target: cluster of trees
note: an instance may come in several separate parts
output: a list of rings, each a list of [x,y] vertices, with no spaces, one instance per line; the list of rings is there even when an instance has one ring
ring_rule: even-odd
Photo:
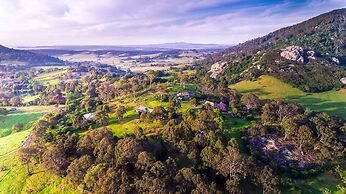
[[[0,106],[17,106],[22,105],[22,100],[21,98],[16,96],[11,93],[0,93]]]
[[[331,116],[325,113],[318,113],[306,111],[296,103],[288,103],[283,100],[275,100],[270,102],[265,103],[261,109],[260,118],[262,119],[257,124],[247,130],[248,134],[252,136],[264,136],[268,134],[276,134],[284,140],[288,140],[296,145],[300,149],[307,153],[311,154],[317,158],[323,163],[328,163],[326,162],[342,158],[344,154],[346,139],[346,124],[344,120],[336,116]],[[265,130],[269,128],[275,129],[277,130]]]
[[[53,137],[54,130],[50,130],[53,124],[58,122],[53,115],[39,122],[33,127],[34,142],[31,146],[20,151],[20,156],[28,168],[28,172],[30,175],[30,160],[41,161],[48,171],[67,178],[70,185],[78,190],[96,193],[163,193],[173,192],[188,193],[218,193],[231,192],[236,193],[244,190],[243,184],[259,184],[265,193],[278,192],[279,179],[273,169],[240,152],[236,143],[223,128],[223,119],[221,114],[210,107],[206,107],[199,111],[191,111],[166,121],[161,135],[146,137],[142,128],[136,128],[133,135],[126,135],[121,138],[114,137],[113,133],[106,128],[91,131],[82,136],[70,132],[62,133]],[[180,107],[172,102],[171,110]]]

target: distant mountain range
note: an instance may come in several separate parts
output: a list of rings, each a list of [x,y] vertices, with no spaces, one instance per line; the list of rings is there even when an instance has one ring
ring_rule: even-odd
[[[182,43],[168,43],[162,44],[140,45],[117,46],[117,45],[112,46],[104,45],[77,45],[55,46],[46,46],[24,47],[18,47],[15,49],[5,47],[0,45],[0,64],[15,65],[63,65],[64,62],[52,56],[52,54],[71,52],[90,51],[95,51],[100,52],[104,51],[133,52],[163,51],[182,50],[222,50],[230,46],[228,45],[206,44],[196,44],[186,43],[180,42]]]
[[[321,15],[301,23],[275,31],[266,35],[229,48],[217,54],[213,55],[207,62],[207,66],[210,70],[212,77],[231,83],[237,82],[243,79],[253,79],[265,74],[274,76],[303,90],[310,92],[317,92],[329,90],[335,88],[345,87],[345,83],[341,81],[346,75],[346,9],[339,9]]]
[[[104,50],[129,51],[138,50],[164,50],[162,51],[171,50],[185,50],[196,49],[194,50],[224,49],[230,47],[230,45],[207,44],[199,44],[180,42],[178,43],[169,43],[159,44],[137,45],[70,45],[50,46],[46,46],[24,47],[18,47],[18,49],[31,50],[40,50],[44,49],[44,50],[48,49],[55,50],[69,50],[78,51],[87,50],[91,51]]]

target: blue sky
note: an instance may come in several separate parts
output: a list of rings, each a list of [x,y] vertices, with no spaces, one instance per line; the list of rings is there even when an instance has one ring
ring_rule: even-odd
[[[74,45],[78,44],[87,45],[95,44],[118,45],[162,43],[171,42],[209,43],[226,44],[235,44],[264,35],[277,29],[303,21],[317,15],[334,9],[346,7],[346,0],[275,0],[264,1],[256,0],[245,1],[237,0],[53,0],[0,0],[0,44],[11,46],[58,45]]]

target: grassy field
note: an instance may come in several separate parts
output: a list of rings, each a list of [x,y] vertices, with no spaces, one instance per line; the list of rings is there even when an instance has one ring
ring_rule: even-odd
[[[29,135],[30,131],[31,130],[26,130],[24,131],[18,132],[8,136],[0,138],[0,156],[7,153],[12,151],[16,149],[21,146],[21,145]]]
[[[41,117],[43,113],[55,110],[57,108],[53,106],[29,106],[27,107],[17,107],[17,112],[15,113],[9,114],[4,116],[4,115],[0,116],[0,137],[3,137],[8,135],[12,133],[12,128],[14,124],[22,123],[22,124],[26,125],[25,130],[29,128],[32,122],[36,121],[39,117]],[[5,107],[8,108],[12,108],[10,107]]]
[[[29,135],[30,130],[26,130],[11,134],[5,137],[0,138],[0,194],[34,193],[77,193],[72,190],[67,189],[62,180],[62,179],[45,171],[45,169],[39,164],[31,164],[31,171],[34,173],[30,176],[27,176],[25,167],[19,160],[16,151],[22,144]],[[13,124],[19,122],[23,123],[37,120],[44,112],[48,112],[57,108],[50,106],[46,107],[42,106],[33,106],[31,107],[21,107],[17,108],[18,112],[15,114],[10,114],[2,118],[3,123],[0,124],[0,128],[11,128]]]
[[[346,120],[346,89],[342,89],[338,91],[331,91],[319,93],[307,93],[300,90],[273,77],[269,76],[261,76],[258,80],[254,81],[242,81],[229,87],[237,90],[242,93],[246,93],[251,92],[257,95],[263,99],[273,99],[284,98],[291,102],[295,101],[307,108],[307,109],[315,111],[324,111],[330,114],[337,115],[342,117]]]
[[[23,99],[23,103],[27,103],[35,100],[39,98],[39,95],[30,96],[29,94],[29,96],[25,96],[21,99]]]
[[[293,194],[308,193],[322,193],[326,191],[330,191],[325,193],[342,194],[344,194],[339,191],[337,191],[337,185],[338,185],[342,184],[340,179],[335,176],[332,172],[327,171],[315,177],[306,179],[301,179],[296,181],[296,186],[299,187],[299,191],[295,188],[284,188],[283,191],[284,194],[290,194],[295,193]]]
[[[40,83],[44,85],[48,85],[49,84],[54,85],[59,83],[62,81],[59,78],[59,76],[65,73],[66,73],[67,70],[63,69],[62,70],[52,71],[54,72],[45,73],[38,75],[34,80],[39,82]]]
[[[20,123],[25,125],[24,129],[25,129],[29,128],[32,123],[32,122],[36,121],[40,116],[41,118],[42,113],[20,113],[16,114],[11,114],[4,116],[0,116],[0,137],[3,137],[8,135],[12,133],[12,128],[14,124],[16,124]],[[1,143],[1,139],[0,141]]]
[[[42,193],[40,194],[49,193],[67,193],[72,194],[77,192],[68,188],[64,183],[63,179],[46,171],[40,164],[31,164],[32,176],[27,176],[25,167],[19,160],[15,152],[11,154],[4,157],[0,158],[0,169],[4,169],[0,171],[0,194],[8,194],[31,193]]]

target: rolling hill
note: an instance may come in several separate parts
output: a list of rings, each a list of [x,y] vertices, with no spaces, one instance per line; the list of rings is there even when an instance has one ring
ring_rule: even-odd
[[[235,83],[241,80],[248,79],[255,79],[262,75],[270,75],[303,90],[307,92],[318,92],[327,91],[332,89],[345,87],[346,83],[342,81],[346,74],[346,9],[339,9],[321,15],[301,23],[275,31],[264,36],[229,48],[217,54],[211,56],[207,64],[212,77],[230,83]]]
[[[34,65],[32,66],[39,65],[60,65],[64,64],[64,62],[56,58],[46,55],[39,54],[28,51],[20,50],[13,49],[5,47],[1,45],[0,46],[0,63],[2,64],[15,65]]]

